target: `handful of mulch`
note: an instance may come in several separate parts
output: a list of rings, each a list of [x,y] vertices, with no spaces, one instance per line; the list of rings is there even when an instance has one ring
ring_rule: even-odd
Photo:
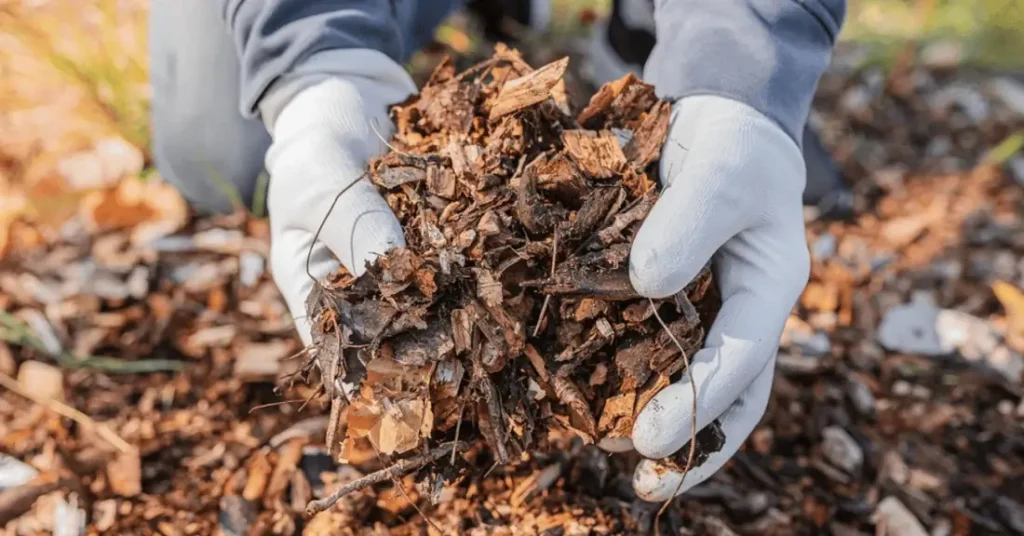
[[[396,128],[390,151],[370,164],[368,173],[403,225],[407,246],[385,253],[358,279],[343,271],[314,290],[307,303],[314,330],[314,346],[304,372],[318,371],[325,396],[332,402],[327,447],[343,459],[368,446],[391,466],[337,492],[334,496],[432,465],[446,474],[455,474],[456,452],[483,441],[495,464],[505,464],[554,438],[576,435],[588,442],[630,435],[634,419],[647,402],[685,369],[687,356],[698,351],[720,302],[707,268],[681,293],[664,300],[647,300],[633,290],[628,273],[630,243],[658,197],[657,163],[669,126],[671,104],[656,97],[653,87],[630,75],[602,87],[583,110],[574,115],[566,96],[563,78],[568,58],[534,70],[513,50],[499,46],[494,56],[458,75],[449,61],[438,66],[420,94],[391,109]],[[310,505],[314,512],[330,504]]]

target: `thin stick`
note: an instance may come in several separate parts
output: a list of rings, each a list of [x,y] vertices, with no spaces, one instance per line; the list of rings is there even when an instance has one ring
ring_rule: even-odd
[[[252,414],[255,410],[256,411],[273,407],[292,404],[300,402],[304,402],[305,399],[295,399],[291,400],[288,400],[269,403],[262,404],[254,406],[248,411],[248,414]]]
[[[430,463],[440,459],[448,454],[450,450],[466,450],[468,446],[465,442],[450,442],[441,445],[425,454],[399,461],[393,465],[341,486],[328,497],[311,502],[307,505],[306,514],[311,516],[326,510],[332,506],[339,500],[346,495],[364,488],[370,486],[411,473]]]
[[[545,297],[539,317],[532,336],[537,337],[542,324],[552,296],[548,293]],[[556,268],[558,247],[558,233],[557,230],[553,235],[552,252],[551,273],[550,277],[554,281]]]
[[[9,390],[31,401],[74,421],[84,428],[95,433],[114,447],[123,454],[135,453],[136,449],[106,426],[95,421],[85,414],[57,400],[23,390],[15,379],[4,373],[0,373],[0,385]]]
[[[317,242],[320,234],[322,231],[330,214],[334,209],[340,197],[359,181],[366,177],[366,171],[339,191],[334,198],[327,212],[321,221],[315,233],[312,241],[307,251],[307,255],[305,263],[305,270],[307,275],[315,284],[320,285],[319,281],[310,273],[310,265],[313,248]]]
[[[378,130],[376,126],[376,118],[374,118],[369,124],[371,128],[382,143],[393,151],[404,156],[413,156],[408,153],[400,150],[391,145],[387,140],[385,140]]]
[[[392,477],[391,479],[394,486],[409,503],[421,518],[422,517],[427,524],[441,534],[445,533],[431,520],[429,518],[405,491],[403,483],[396,477]],[[373,449],[377,458],[380,463],[385,464],[384,460],[380,451],[372,441],[368,442]],[[454,447],[452,450],[453,456],[456,451]]]
[[[653,299],[648,298],[653,314],[666,333],[682,354],[691,386],[693,396],[691,418],[691,432],[690,447],[687,462],[677,486],[670,497],[666,500],[657,513],[655,520],[655,531],[656,535],[660,533],[659,524],[661,517],[680,490],[691,467],[695,456],[696,447],[697,419],[697,394],[696,385],[688,354],[660,316],[654,303]]]
[[[310,352],[315,351],[316,348],[312,344],[310,345],[306,346],[301,349],[293,354],[280,360],[281,361],[288,361],[296,358],[302,355]],[[298,318],[292,319],[297,320]]]
[[[461,428],[463,414],[465,407],[465,401],[460,406],[460,410],[455,433],[454,440],[457,444],[459,439]],[[453,449],[451,455],[450,464],[454,465],[456,461],[456,449]]]

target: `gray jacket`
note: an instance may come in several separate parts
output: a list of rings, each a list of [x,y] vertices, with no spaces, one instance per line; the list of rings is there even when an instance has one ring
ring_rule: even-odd
[[[655,85],[661,95],[679,98],[695,94],[716,94],[744,102],[777,122],[799,144],[817,82],[827,65],[846,12],[846,0],[657,0],[656,21],[657,43],[645,67],[644,78]],[[255,117],[268,88],[283,77],[321,76],[304,65],[305,59],[323,50],[359,48],[377,50],[400,62],[406,60],[420,43],[401,29],[401,21],[416,17],[409,13],[431,11],[431,4],[438,3],[437,12],[445,11],[452,0],[216,0],[241,61],[241,112],[247,117]],[[423,33],[433,30],[417,23]]]

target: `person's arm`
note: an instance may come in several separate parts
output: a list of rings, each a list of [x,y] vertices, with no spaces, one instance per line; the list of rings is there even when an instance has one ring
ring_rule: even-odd
[[[392,2],[377,0],[219,0],[226,28],[234,43],[241,62],[241,78],[240,111],[245,116],[265,115],[264,121],[270,125],[285,103],[299,91],[331,76],[358,76],[376,78],[397,85],[405,73],[399,64],[409,52],[404,49],[402,32]]]
[[[320,279],[338,270],[337,258],[351,273],[360,274],[374,257],[404,243],[402,228],[385,201],[363,173],[370,158],[384,151],[392,126],[386,109],[416,91],[414,83],[400,63],[404,53],[398,13],[393,12],[394,2],[378,0],[218,0],[226,30],[233,40],[241,63],[239,109],[244,116],[261,118],[273,138],[265,160],[270,177],[267,198],[271,238],[270,266],[273,277],[290,309],[300,336],[308,344],[311,337],[304,304],[315,282],[309,276]]]
[[[749,105],[774,121],[799,145],[802,138],[801,134],[818,80],[829,62],[833,47],[846,14],[846,0],[658,0],[656,10],[657,43],[646,65],[645,79],[656,86],[660,94],[680,98],[692,95],[710,94],[728,98]]]

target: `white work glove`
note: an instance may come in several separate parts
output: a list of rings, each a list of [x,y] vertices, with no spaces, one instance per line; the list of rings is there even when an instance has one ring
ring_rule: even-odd
[[[276,283],[284,297],[304,344],[311,343],[310,323],[306,316],[306,299],[315,284],[309,274],[320,280],[338,269],[337,257],[352,274],[363,274],[366,264],[395,246],[405,246],[403,230],[392,211],[364,173],[368,160],[384,151],[392,130],[386,106],[399,102],[415,91],[415,85],[401,66],[379,52],[364,50],[343,50],[323,53],[305,62],[304,67],[322,74],[302,77],[270,94],[260,106],[274,141],[265,158],[270,177],[267,200],[271,235],[271,269]],[[307,257],[316,232],[322,226],[317,242],[313,246],[307,275]],[[360,181],[346,190],[339,198],[338,194],[355,181]]]
[[[724,304],[709,332],[705,347],[690,358],[697,389],[697,426],[699,430],[718,418],[725,436],[724,448],[688,472],[680,488],[681,474],[653,461],[675,453],[691,439],[692,391],[688,375],[659,393],[638,415],[632,434],[632,446],[646,458],[635,471],[634,486],[639,497],[661,502],[706,480],[735,454],[763,416],[771,390],[777,350],[785,321],[806,284],[809,273],[809,257],[805,236],[801,196],[805,183],[804,161],[798,145],[774,122],[746,104],[718,96],[704,95],[683,98],[674,105],[672,122],[659,169],[665,189],[631,246],[630,280],[639,293],[654,298],[669,297],[685,287],[710,258]]]

